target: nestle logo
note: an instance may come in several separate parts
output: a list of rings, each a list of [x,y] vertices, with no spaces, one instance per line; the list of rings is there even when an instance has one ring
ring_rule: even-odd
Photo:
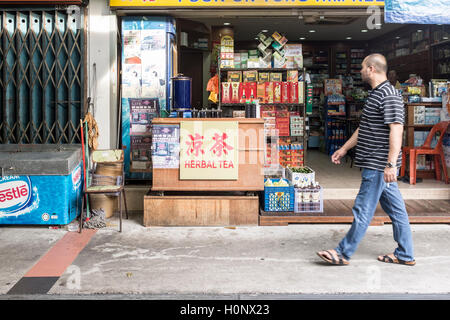
[[[23,180],[14,180],[16,181],[11,181],[0,183],[0,211],[13,212],[18,211],[27,205],[31,197],[31,185]]]

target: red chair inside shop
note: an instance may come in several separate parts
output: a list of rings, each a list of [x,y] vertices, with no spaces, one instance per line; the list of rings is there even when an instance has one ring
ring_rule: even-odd
[[[434,155],[434,167],[436,180],[441,180],[441,174],[439,160],[441,161],[443,169],[445,183],[448,184],[449,182],[444,154],[442,145],[444,137],[447,131],[450,121],[443,121],[433,126],[423,145],[419,147],[411,147],[407,146],[402,148],[402,163],[400,177],[405,175],[406,158],[409,154],[409,174],[410,184],[416,184],[416,163],[418,155]],[[432,139],[436,134],[440,134],[439,139],[435,147],[431,148]]]

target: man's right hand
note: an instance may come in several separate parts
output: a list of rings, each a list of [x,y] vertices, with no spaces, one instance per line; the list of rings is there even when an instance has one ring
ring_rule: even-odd
[[[345,149],[341,148],[336,151],[335,151],[331,157],[331,161],[335,164],[339,164],[341,163],[340,160],[342,158],[346,155],[347,151]]]

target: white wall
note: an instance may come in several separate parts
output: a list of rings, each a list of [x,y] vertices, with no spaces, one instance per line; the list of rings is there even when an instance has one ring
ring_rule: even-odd
[[[117,139],[117,78],[117,19],[115,13],[110,10],[108,1],[102,0],[91,0],[88,7],[87,28],[87,35],[88,51],[87,65],[89,78],[87,95],[90,96],[94,105],[92,112],[99,127],[99,149],[107,149],[116,147]]]

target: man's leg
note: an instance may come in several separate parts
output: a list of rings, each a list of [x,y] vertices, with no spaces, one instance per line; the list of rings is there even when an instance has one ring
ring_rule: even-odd
[[[364,236],[372,219],[382,192],[384,184],[383,172],[369,169],[363,169],[362,174],[362,180],[360,190],[357,196],[352,210],[354,217],[351,228],[335,249],[338,254],[342,255],[345,259],[349,260],[352,255],[356,251],[357,247]]]
[[[409,220],[404,201],[398,187],[397,183],[392,183],[387,187],[385,188],[380,197],[380,203],[383,209],[389,216],[392,222],[394,240],[398,243],[398,247],[394,250],[394,256],[403,261],[413,261],[414,259],[412,235]]]

